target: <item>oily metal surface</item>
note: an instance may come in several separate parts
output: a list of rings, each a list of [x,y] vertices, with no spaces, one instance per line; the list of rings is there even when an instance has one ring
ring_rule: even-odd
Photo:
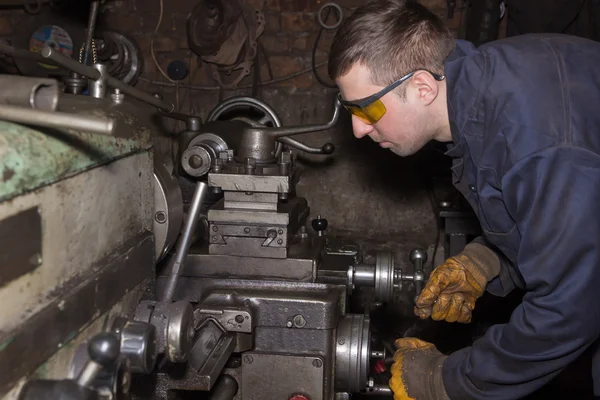
[[[290,399],[295,395],[302,395],[312,400],[323,400],[324,371],[322,358],[318,357],[294,356],[253,353],[246,353],[242,358],[242,394],[244,400],[264,400],[266,395],[271,399]]]
[[[65,285],[64,294],[48,305],[23,324],[14,330],[0,333],[0,357],[3,361],[0,365],[0,393],[4,393],[22,376],[33,370],[58,349],[74,338],[93,318],[106,312],[130,290],[150,275],[153,264],[153,241],[151,233],[145,232],[123,245],[105,260],[99,263],[106,266],[82,282],[69,282]]]

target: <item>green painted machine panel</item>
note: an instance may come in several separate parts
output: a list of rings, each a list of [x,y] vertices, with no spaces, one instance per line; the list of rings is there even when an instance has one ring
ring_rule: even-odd
[[[4,201],[25,193],[56,182],[82,172],[137,152],[147,150],[151,147],[151,136],[153,128],[123,109],[96,107],[100,104],[90,104],[85,113],[90,115],[116,118],[115,135],[111,136],[70,130],[50,130],[43,128],[38,129],[0,120],[0,201]]]

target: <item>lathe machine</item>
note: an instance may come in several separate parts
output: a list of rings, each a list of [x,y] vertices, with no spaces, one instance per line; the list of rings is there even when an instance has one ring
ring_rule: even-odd
[[[253,98],[235,98],[218,105],[204,122],[196,117],[173,113],[173,106],[159,96],[145,93],[109,76],[101,65],[87,67],[46,47],[39,56],[73,71],[64,81],[3,75],[0,99],[0,357],[0,391],[5,399],[163,399],[196,398],[250,400],[342,400],[355,394],[390,395],[389,388],[370,379],[371,364],[387,354],[372,341],[368,313],[352,313],[348,299],[359,287],[373,287],[378,302],[388,302],[409,280],[411,289],[401,292],[413,296],[422,287],[425,252],[417,249],[409,255],[416,268],[410,274],[395,267],[395,254],[380,251],[375,264],[364,264],[358,246],[329,236],[326,218],[309,219],[309,204],[294,191],[299,177],[295,153],[332,154],[333,144],[313,148],[292,139],[292,135],[329,129],[336,124],[341,107],[337,101],[330,121],[319,125],[283,126],[271,107]],[[158,123],[161,117],[182,119],[188,128],[178,135],[179,151],[174,159],[154,156],[153,140],[166,134]],[[249,107],[262,113],[262,118],[226,117],[228,109]]]

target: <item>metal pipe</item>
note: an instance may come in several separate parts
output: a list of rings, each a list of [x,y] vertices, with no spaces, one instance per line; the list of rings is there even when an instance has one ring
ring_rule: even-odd
[[[183,270],[183,263],[186,258],[191,245],[192,237],[196,230],[199,219],[201,206],[208,193],[208,186],[206,183],[199,181],[196,186],[188,214],[185,222],[183,231],[177,246],[175,257],[169,261],[168,269],[172,273],[163,296],[163,301],[168,302],[172,301],[177,284]]]
[[[169,113],[174,111],[175,106],[169,102],[155,97],[149,94],[135,88],[117,79],[107,75],[106,77],[108,86],[119,89],[123,94],[128,95],[141,101],[154,106]],[[49,47],[45,47],[41,53],[44,58],[49,59],[66,68],[90,79],[97,80],[101,77],[101,73],[97,70],[89,66],[80,63],[68,57]]]
[[[33,108],[38,110],[53,111],[57,108],[59,93],[58,81],[52,79],[25,77],[4,74],[0,76],[0,87],[2,87],[0,94],[0,104]]]
[[[115,124],[114,120],[74,114],[31,109],[9,105],[0,105],[0,120],[50,128],[67,129],[71,129],[107,135],[112,134]]]
[[[238,389],[238,384],[237,380],[229,375],[222,375],[219,379],[216,385],[211,394],[210,400],[233,400],[237,393]]]
[[[91,50],[93,37],[95,31],[95,27],[98,14],[100,1],[98,0],[93,0],[91,4],[88,25],[86,32],[85,44],[83,58],[83,64],[87,65],[88,63],[89,55]]]

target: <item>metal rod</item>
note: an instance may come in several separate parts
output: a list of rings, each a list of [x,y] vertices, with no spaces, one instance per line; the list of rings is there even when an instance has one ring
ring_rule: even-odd
[[[88,63],[89,55],[91,50],[93,37],[95,31],[95,27],[98,14],[100,1],[98,0],[94,0],[91,4],[88,25],[86,32],[86,36],[85,43],[83,59],[83,64],[87,65]]]
[[[177,246],[175,257],[170,260],[168,268],[171,272],[171,276],[168,283],[163,296],[163,301],[170,302],[172,299],[180,276],[183,271],[183,263],[186,258],[191,245],[192,237],[196,230],[199,219],[201,206],[208,193],[208,186],[205,182],[197,182],[187,218],[185,222],[183,231]]]
[[[0,120],[50,128],[67,129],[71,129],[107,135],[112,134],[115,124],[115,120],[67,113],[38,110],[8,105],[0,105]]]
[[[332,128],[338,121],[340,112],[341,104],[336,96],[334,104],[334,111],[331,120],[324,124],[308,125],[293,126],[273,128],[253,128],[257,131],[266,131],[272,137],[276,138],[281,141],[280,138],[288,136],[314,132],[326,130]]]
[[[320,155],[328,154],[332,154],[334,149],[335,148],[333,144],[329,143],[326,144],[320,148],[312,147],[288,137],[278,137],[277,141],[285,144],[292,147],[310,154],[322,154]]]
[[[78,74],[94,80],[101,78],[101,73],[97,70],[92,67],[80,63],[76,60],[62,54],[56,50],[49,47],[44,47],[41,52],[43,58],[51,60],[67,69],[68,69]]]
[[[58,103],[59,91],[58,82],[52,79],[28,77],[1,74],[0,77],[0,87],[3,89],[0,92],[0,104],[10,105],[31,108],[48,111],[54,111]]]
[[[16,58],[25,59],[44,63],[46,64],[55,66],[57,64],[49,60],[45,59],[40,53],[33,52],[26,50],[22,49],[18,49],[0,40],[0,54],[4,54]]]
[[[379,396],[388,396],[393,395],[393,393],[390,387],[386,385],[380,384],[376,384],[371,388],[370,388],[366,395]]]
[[[170,113],[174,110],[175,106],[171,103],[167,101],[159,99],[149,94],[135,88],[117,79],[106,75],[108,86],[119,89],[125,94]],[[43,57],[49,59],[66,68],[81,75],[97,81],[101,76],[100,72],[92,67],[82,64],[68,57],[49,47],[45,47],[41,53]]]

